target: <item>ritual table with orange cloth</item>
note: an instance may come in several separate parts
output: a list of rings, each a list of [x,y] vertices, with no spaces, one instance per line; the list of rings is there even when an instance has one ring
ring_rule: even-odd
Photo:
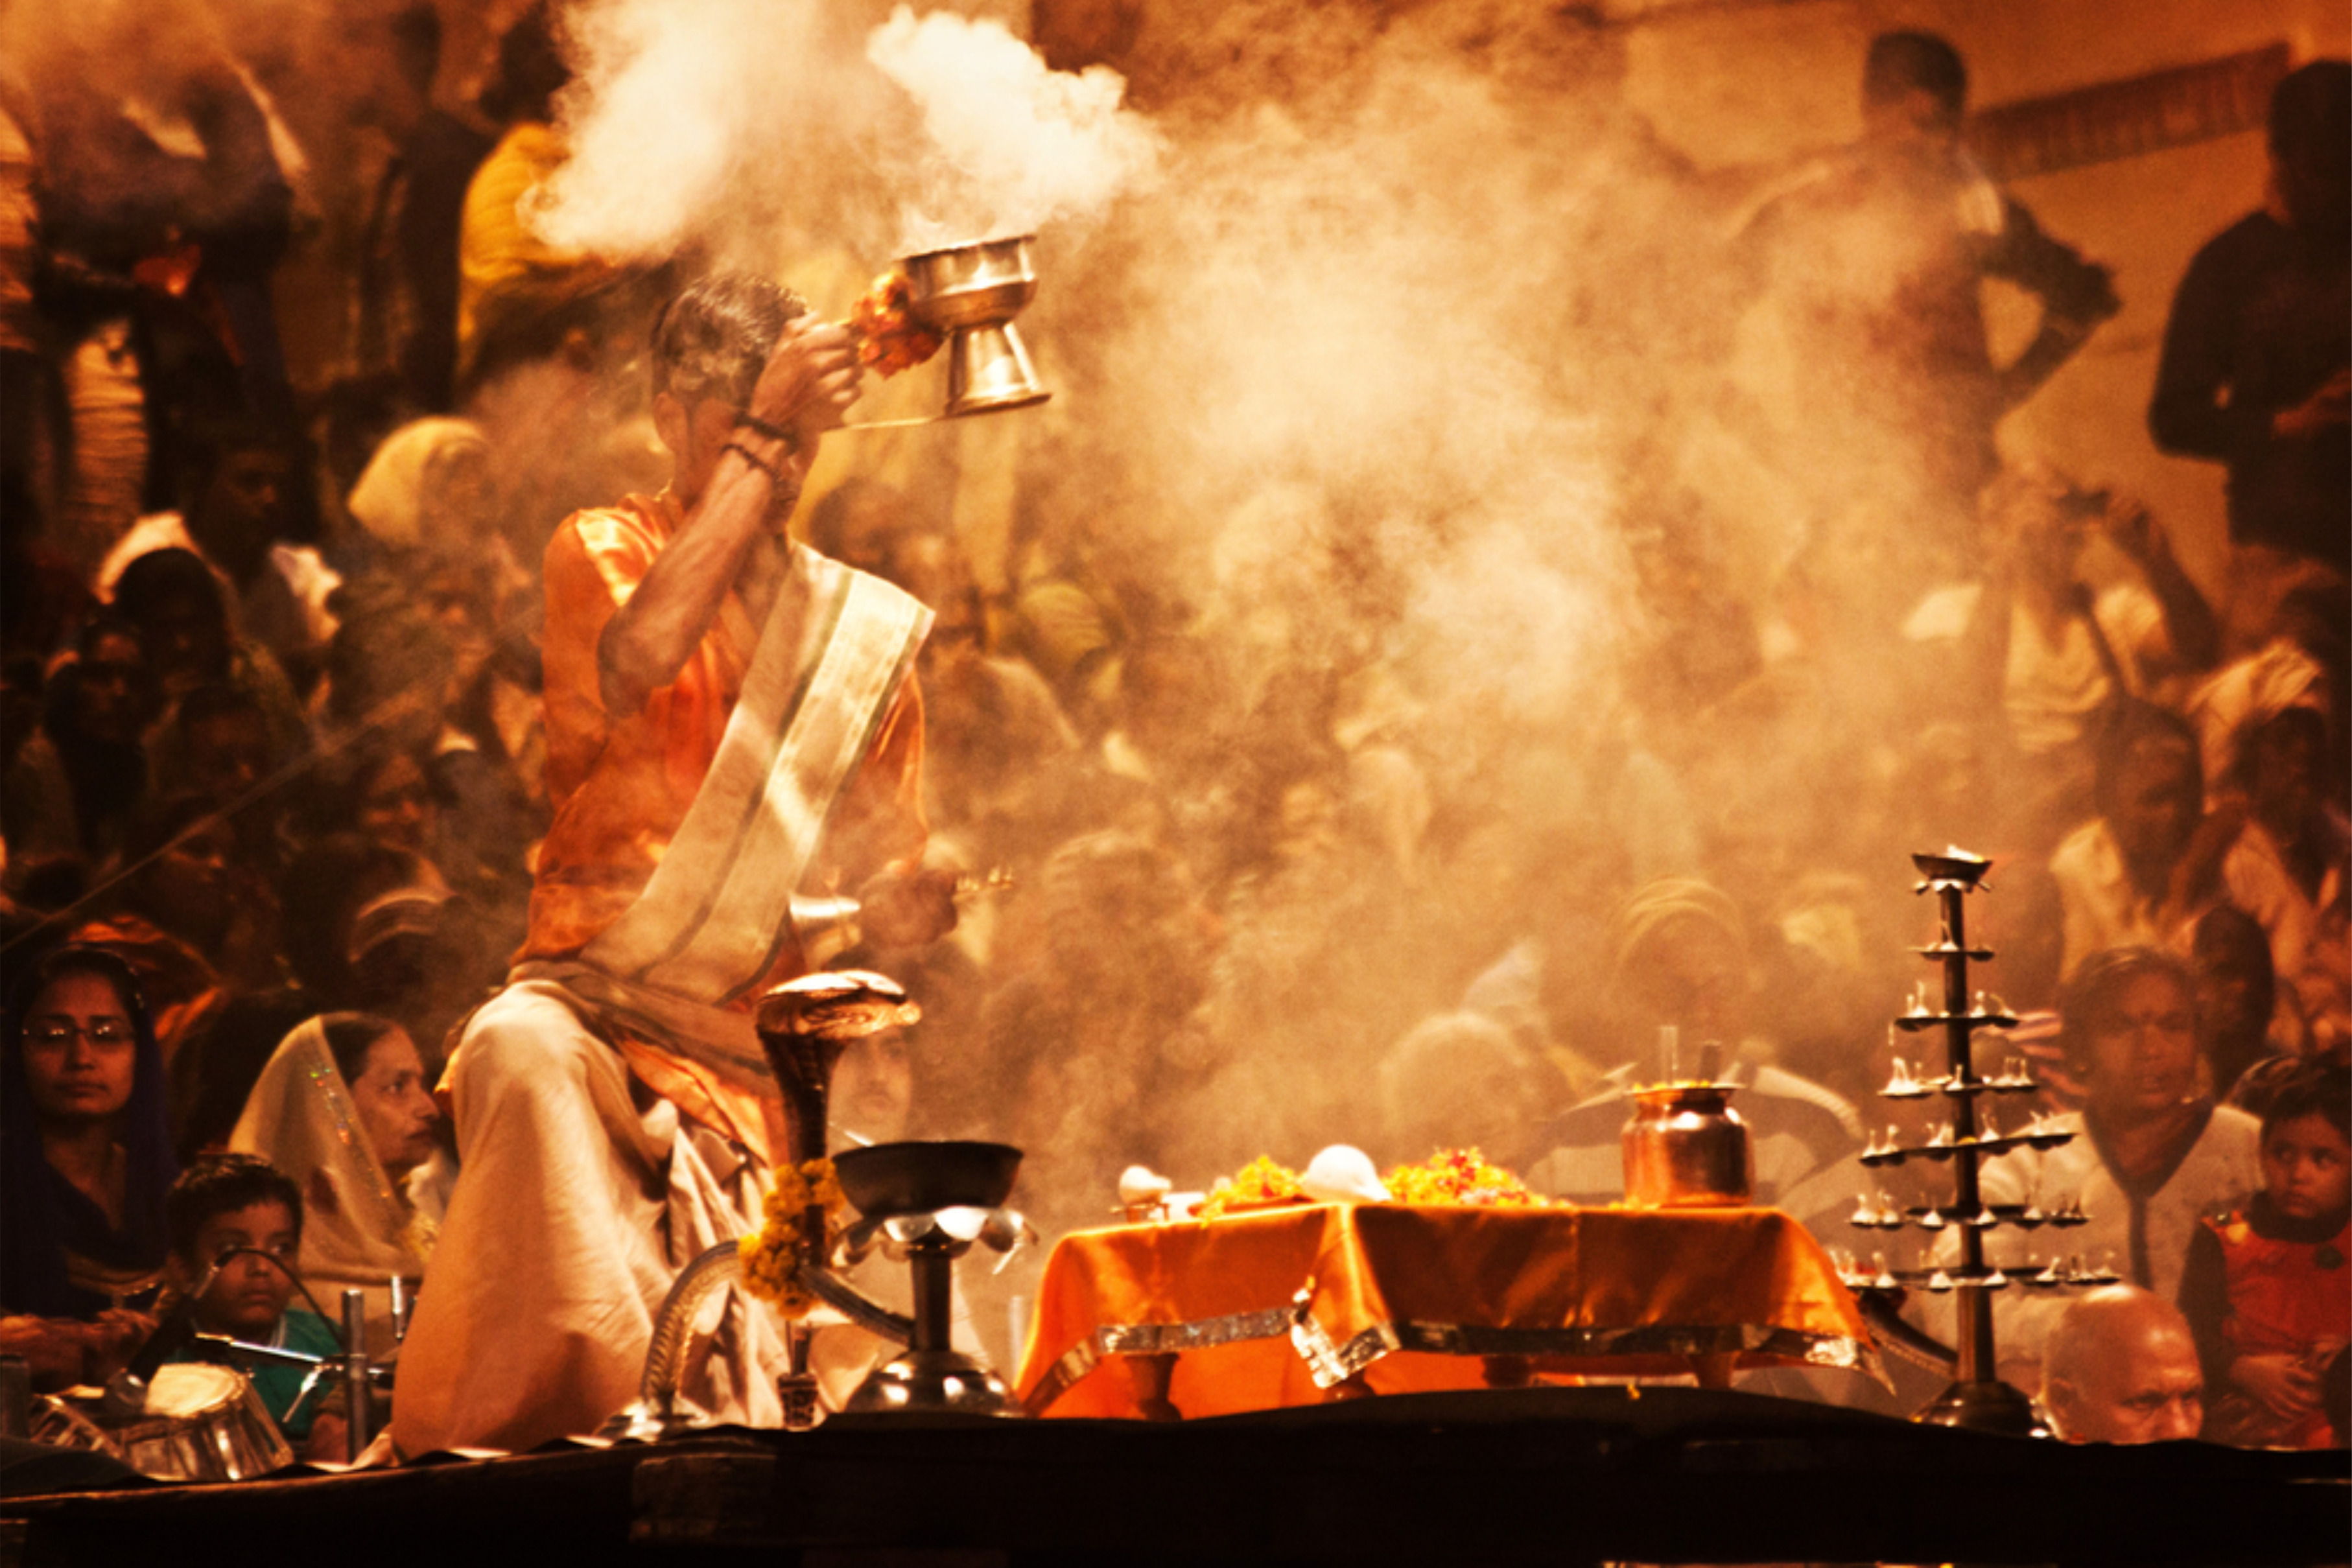
[[[1057,1416],[1202,1416],[1321,1402],[1337,1391],[1405,1392],[1481,1386],[1504,1362],[1540,1374],[1671,1375],[1698,1369],[1798,1364],[1846,1367],[1882,1378],[1876,1349],[1856,1303],[1819,1244],[1788,1214],[1763,1208],[1659,1211],[1589,1207],[1495,1207],[1372,1204],[1286,1205],[1205,1221],[1181,1219],[1072,1233],[1049,1255],[1017,1384],[1031,1412]]]

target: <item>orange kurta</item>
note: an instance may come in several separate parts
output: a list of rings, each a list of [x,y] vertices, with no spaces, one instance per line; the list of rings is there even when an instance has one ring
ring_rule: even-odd
[[[604,628],[683,522],[683,509],[666,493],[575,514],[556,531],[546,554],[543,654],[548,790],[554,819],[541,850],[523,958],[574,956],[635,900],[677,831],[717,754],[752,653],[757,628],[731,593],[712,628],[673,681],[653,694],[640,713],[615,717],[604,709],[596,653]],[[869,753],[835,807],[811,883],[851,891],[887,864],[919,853],[927,832],[920,808],[921,717],[917,686],[910,678],[899,688]],[[787,949],[767,984],[802,973],[801,955]]]
[[[719,750],[756,644],[758,628],[732,593],[710,630],[671,683],[653,693],[640,713],[614,716],[603,703],[596,653],[604,631],[684,522],[684,508],[667,492],[573,515],[553,535],[545,558],[543,658],[548,792],[554,817],[541,852],[522,960],[574,957],[636,900],[682,822]],[[808,882],[853,891],[886,865],[919,855],[927,832],[920,804],[921,718],[919,689],[910,676],[894,698],[869,753],[842,791]],[[625,1038],[618,1042],[637,1076],[688,1112],[766,1155],[767,1130],[756,1104],[687,1059]],[[788,941],[773,969],[736,1005],[747,1010],[768,988],[804,972],[803,956]]]

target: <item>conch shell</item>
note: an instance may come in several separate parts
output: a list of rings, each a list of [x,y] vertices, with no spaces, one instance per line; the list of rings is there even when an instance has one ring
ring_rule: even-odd
[[[1370,1156],[1360,1148],[1343,1144],[1329,1145],[1318,1153],[1299,1177],[1300,1187],[1309,1197],[1321,1202],[1390,1202],[1391,1196],[1381,1180]]]

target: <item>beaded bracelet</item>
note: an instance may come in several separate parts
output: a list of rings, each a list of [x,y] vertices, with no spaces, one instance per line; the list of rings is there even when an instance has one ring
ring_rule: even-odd
[[[799,454],[800,444],[797,435],[790,428],[778,426],[746,412],[738,414],[736,422],[737,428],[750,430],[768,439],[779,442],[784,445],[787,455],[795,456]]]
[[[766,476],[772,485],[781,486],[784,483],[783,475],[778,467],[757,455],[742,444],[730,441],[724,444],[722,451],[735,453],[748,464]]]

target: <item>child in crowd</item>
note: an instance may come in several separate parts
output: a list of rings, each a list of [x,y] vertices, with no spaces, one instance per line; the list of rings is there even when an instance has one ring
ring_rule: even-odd
[[[2342,1406],[2340,1385],[2347,1376],[2347,1335],[2352,1329],[2352,1081],[2315,1061],[2283,1083],[2263,1119],[2260,1155],[2263,1188],[2244,1208],[2206,1220],[2192,1238],[2179,1297],[2205,1364],[2210,1403],[2205,1437],[2246,1446],[2321,1448],[2342,1445],[2346,1433],[2332,1425],[2328,1412]]]
[[[205,1156],[180,1176],[167,1197],[168,1278],[177,1291],[191,1290],[217,1259],[221,1267],[194,1308],[194,1327],[200,1332],[316,1356],[338,1355],[341,1347],[330,1325],[314,1312],[289,1305],[298,1288],[295,1269],[303,1222],[302,1198],[295,1183],[260,1157],[241,1153]],[[341,1419],[338,1414],[321,1419],[321,1405],[335,1385],[332,1376],[320,1377],[305,1392],[306,1369],[272,1363],[250,1369],[254,1387],[290,1443],[312,1458],[340,1458]],[[215,1359],[203,1346],[191,1346],[173,1360]]]

